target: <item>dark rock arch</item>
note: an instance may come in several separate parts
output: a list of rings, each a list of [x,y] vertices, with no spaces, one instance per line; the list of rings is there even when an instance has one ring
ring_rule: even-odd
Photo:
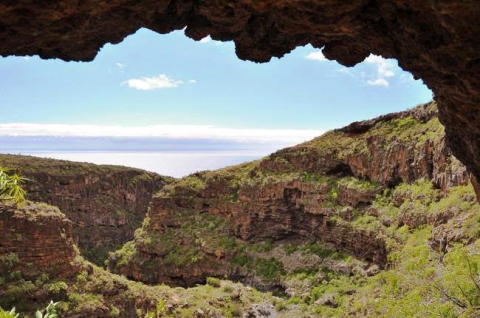
[[[107,1],[94,0],[1,0],[0,5],[0,55],[38,55],[43,58],[59,58],[64,60],[91,61],[105,43],[118,43],[143,26],[160,33],[166,33],[186,27],[186,35],[198,41],[208,35],[217,40],[234,40],[238,58],[267,63],[272,57],[281,57],[296,47],[310,43],[317,48],[324,47],[324,56],[350,67],[360,62],[371,53],[398,60],[400,66],[425,82],[433,91],[438,102],[441,122],[446,126],[447,141],[456,156],[467,166],[474,176],[480,178],[480,47],[480,6],[477,0],[450,1],[446,0],[351,0],[347,1],[329,0],[114,0]]]

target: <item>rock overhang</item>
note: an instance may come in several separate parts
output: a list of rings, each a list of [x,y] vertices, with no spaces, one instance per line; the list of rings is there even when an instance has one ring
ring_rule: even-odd
[[[480,78],[480,24],[480,7],[476,1],[406,1],[400,0],[378,1],[355,0],[347,1],[325,0],[250,0],[230,1],[208,0],[197,1],[189,0],[132,1],[126,0],[103,1],[95,0],[80,1],[45,1],[22,0],[18,1],[3,1],[0,5],[0,55],[38,55],[42,58],[58,58],[68,61],[92,61],[105,43],[118,43],[142,27],[161,33],[184,29],[187,36],[197,41],[209,35],[215,40],[235,42],[237,56],[241,59],[267,63],[272,57],[281,57],[298,46],[309,44],[317,48],[322,48],[325,56],[346,66],[352,66],[362,61],[371,53],[388,58],[396,58],[402,68],[412,73],[415,78],[421,78],[434,93],[439,106],[440,119],[446,128],[447,142],[454,153],[468,168],[476,178],[480,177]]]

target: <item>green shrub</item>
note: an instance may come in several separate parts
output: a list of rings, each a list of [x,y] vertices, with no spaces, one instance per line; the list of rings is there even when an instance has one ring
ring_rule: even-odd
[[[250,259],[249,258],[246,254],[242,253],[239,253],[241,254],[235,256],[230,262],[231,265],[235,266],[239,266],[243,267],[248,265],[250,263]]]
[[[229,293],[233,292],[233,287],[230,285],[224,285],[222,289],[224,291],[222,292]]]
[[[82,272],[78,274],[76,278],[78,283],[86,283],[88,280],[88,273],[86,271],[82,271]]]
[[[166,307],[164,302],[161,298],[157,303],[155,310],[155,315],[154,313],[153,317],[163,317],[166,313]]]
[[[48,284],[48,291],[53,294],[58,295],[63,292],[66,292],[68,288],[68,286],[65,282],[61,281],[56,282],[51,284]]]
[[[19,261],[18,255],[14,253],[10,253],[0,256],[0,266],[5,267],[8,269],[9,269],[16,265]]]
[[[242,312],[238,304],[233,303],[229,303],[225,310],[225,314],[227,318],[231,318],[240,317],[242,316]]]
[[[120,315],[120,311],[116,306],[112,306],[110,310],[110,316],[113,317],[118,317]]]
[[[225,251],[229,252],[234,251],[237,246],[236,242],[234,238],[230,236],[225,236],[221,238],[220,239],[220,245]]]
[[[212,286],[213,287],[220,287],[220,280],[216,278],[212,277],[207,277],[206,281],[208,285]]]
[[[321,258],[330,258],[339,260],[348,258],[347,257],[347,256],[326,247],[320,243],[316,242],[310,242],[306,244],[297,248],[304,253],[309,254],[314,254],[320,257]]]
[[[266,253],[272,250],[273,249],[272,242],[268,240],[267,241],[260,243],[254,244],[250,246],[249,245],[249,250],[260,253]]]
[[[287,255],[290,255],[294,253],[298,250],[298,246],[293,244],[287,244],[285,245],[284,246],[284,250]]]
[[[84,293],[80,294],[76,293],[69,294],[69,299],[73,306],[73,311],[77,313],[86,312],[93,312],[97,308],[103,306],[103,296],[98,294],[88,293]]]
[[[10,279],[14,281],[20,280],[22,277],[22,273],[19,271],[12,271],[9,276],[10,276]]]
[[[128,264],[137,252],[135,242],[133,241],[129,241],[123,245],[121,249],[111,254],[115,254],[117,261],[116,266],[120,267],[128,265]]]
[[[440,191],[434,188],[433,184],[430,180],[424,179],[419,180],[411,184],[403,183],[396,187],[392,194],[392,195],[401,205],[405,200],[410,201],[418,201],[422,204],[427,206],[433,202],[437,201],[440,197]]]
[[[275,305],[275,309],[278,311],[282,311],[286,309],[287,307],[286,303],[283,301],[278,301]]]
[[[41,287],[42,286],[49,281],[49,274],[47,273],[43,273],[35,280],[35,284],[37,287]]]
[[[368,230],[377,233],[381,232],[381,230],[385,227],[380,223],[379,219],[373,216],[369,215],[363,215],[353,220],[355,221],[351,224],[356,228],[364,230]]]
[[[286,273],[284,268],[283,263],[274,258],[267,259],[259,258],[254,260],[254,268],[256,273],[261,276],[268,280],[272,280],[272,279],[280,277]]]

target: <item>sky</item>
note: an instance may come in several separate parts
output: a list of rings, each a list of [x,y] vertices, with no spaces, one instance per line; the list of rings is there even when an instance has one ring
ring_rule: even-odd
[[[346,125],[353,121],[370,118],[394,111],[400,111],[431,100],[431,91],[419,80],[415,81],[410,74],[400,69],[396,61],[372,55],[354,68],[347,68],[325,58],[320,50],[308,46],[298,48],[281,59],[274,58],[271,62],[260,64],[241,60],[236,57],[234,43],[213,41],[208,37],[198,42],[189,39],[180,30],[164,36],[142,28],[119,44],[104,46],[93,62],[66,62],[59,60],[42,60],[37,57],[16,57],[0,58],[0,108],[2,115],[0,122],[0,139],[5,145],[19,139],[31,142],[50,140],[65,142],[65,138],[111,138],[140,138],[152,140],[229,140],[241,143],[277,143],[292,144],[308,140],[328,130]]]

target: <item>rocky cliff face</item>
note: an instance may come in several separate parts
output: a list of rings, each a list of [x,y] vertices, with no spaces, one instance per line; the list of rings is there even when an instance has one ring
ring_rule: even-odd
[[[72,263],[78,253],[74,246],[71,228],[71,222],[56,208],[43,203],[36,203],[28,202],[20,208],[8,205],[0,204],[0,307],[18,307],[25,303],[47,302],[56,296],[49,289],[33,293],[31,290],[36,280],[47,280],[51,277],[56,280],[69,280],[78,273],[78,269]]]
[[[309,142],[279,151],[259,161],[211,172],[197,173],[165,187],[153,200],[142,228],[135,234],[135,239],[110,259],[110,268],[131,278],[149,283],[165,283],[177,285],[191,285],[204,282],[207,276],[230,277],[249,282],[259,280],[255,273],[259,255],[252,252],[252,244],[268,241],[275,246],[317,240],[337,251],[353,255],[373,266],[385,267],[391,242],[386,232],[386,226],[409,224],[412,228],[429,222],[423,221],[412,224],[406,215],[393,220],[378,214],[379,197],[387,198],[392,191],[402,197],[401,186],[425,180],[444,195],[452,187],[469,184],[469,174],[445,146],[444,131],[438,120],[435,104],[431,103],[408,111],[350,125],[342,129],[330,132]],[[452,215],[436,223],[446,223]]]
[[[140,226],[146,214],[147,208],[154,192],[162,188],[170,179],[138,169],[112,166],[99,166],[91,164],[69,162],[65,161],[13,155],[0,155],[0,165],[17,170],[20,174],[30,179],[25,185],[28,200],[43,202],[59,207],[73,223],[73,236],[77,244],[87,258],[99,264],[103,263],[109,252],[114,250],[133,238],[134,230]]]
[[[73,249],[73,239],[71,229],[71,223],[57,208],[41,203],[34,203],[28,202],[19,209],[9,205],[0,205],[0,261],[1,276],[5,277],[18,272],[25,278],[34,278],[44,273],[56,277],[64,278],[72,275],[75,271],[69,264],[78,253]]]
[[[423,317],[454,315],[461,318],[478,317],[480,253],[480,209],[465,168],[453,157],[445,146],[443,129],[437,120],[434,104],[429,104],[404,112],[350,125],[298,146],[285,149],[258,161],[215,171],[198,173],[165,186],[153,199],[142,227],[135,232],[135,239],[127,243],[109,259],[109,268],[131,278],[152,284],[163,282],[173,285],[188,286],[204,282],[208,284],[185,289],[162,285],[148,286],[111,273],[84,260],[74,246],[73,223],[56,208],[43,203],[28,203],[18,208],[0,204],[0,308],[16,308],[23,313],[30,314],[50,301],[60,301],[59,309],[61,317],[276,317],[283,318],[320,317],[390,317],[401,314]],[[40,172],[46,169],[53,162],[39,160]],[[264,294],[237,281],[270,291]],[[238,282],[217,279],[210,276],[227,277]],[[88,165],[83,169],[105,168]],[[63,161],[62,168],[72,167]],[[61,183],[70,184],[67,176]],[[87,176],[96,176],[96,170]]]
[[[293,169],[314,173],[349,176],[377,181],[384,186],[394,186],[402,182],[410,183],[421,178],[429,179],[438,187],[442,189],[461,184],[468,183],[469,175],[463,166],[451,153],[445,142],[444,127],[439,123],[436,103],[430,103],[411,110],[387,115],[374,119],[361,122],[355,122],[341,129],[330,132],[309,142],[277,152],[261,163],[262,168],[275,172],[287,172]]]
[[[446,126],[446,140],[455,154],[470,170],[476,177],[480,177],[480,114],[478,106],[480,99],[480,80],[478,75],[480,68],[478,49],[480,45],[479,27],[480,9],[476,1],[413,1],[391,0],[385,1],[287,0],[264,0],[260,1],[170,0],[133,2],[124,0],[106,1],[92,0],[85,1],[51,2],[23,0],[5,2],[0,7],[0,55],[38,55],[43,58],[61,58],[65,60],[91,61],[105,43],[118,43],[143,26],[162,34],[186,28],[185,34],[197,41],[210,34],[213,39],[225,41],[234,40],[239,58],[260,62],[269,61],[273,57],[281,57],[296,47],[311,44],[317,48],[322,48],[326,57],[347,66],[352,66],[362,61],[371,53],[398,60],[400,66],[425,82],[433,91],[439,104],[441,122]]]
[[[260,311],[276,312],[271,304],[274,300],[272,296],[260,294],[247,287],[231,282],[215,282],[210,285],[189,289],[175,289],[164,286],[146,286],[110,273],[84,260],[80,255],[74,245],[72,233],[72,224],[58,208],[42,203],[27,202],[22,207],[0,204],[0,314],[4,312],[1,308],[15,307],[22,317],[31,317],[36,310],[45,307],[50,301],[59,302],[58,310],[60,317],[83,318],[140,317],[219,317],[229,315],[233,312],[231,308],[235,303],[235,311],[254,315]],[[264,304],[268,298],[269,305]]]

